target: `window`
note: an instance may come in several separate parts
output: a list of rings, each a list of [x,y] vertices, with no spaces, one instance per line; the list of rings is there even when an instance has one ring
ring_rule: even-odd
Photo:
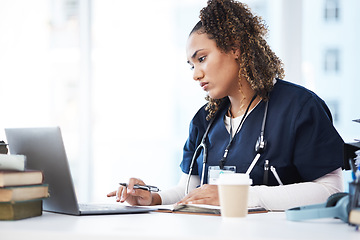
[[[325,51],[324,68],[325,72],[334,73],[335,73],[339,72],[340,68],[340,56],[339,56],[340,54],[338,49],[329,49]]]
[[[192,79],[192,74],[186,62],[185,47],[188,34],[198,20],[199,12],[206,4],[207,0],[153,0],[124,1],[112,0],[51,0],[35,1],[20,0],[16,1],[0,1],[0,53],[0,95],[7,100],[2,106],[3,115],[0,119],[0,127],[52,126],[57,125],[61,127],[74,181],[80,201],[103,201],[107,192],[114,189],[119,181],[125,181],[130,177],[141,177],[146,183],[156,185],[163,189],[173,186],[181,173],[179,167],[182,156],[182,149],[187,137],[189,124],[194,114],[205,102],[205,94]],[[319,36],[329,29],[322,29],[314,35],[312,29],[313,21],[300,34],[309,34],[310,46],[303,46],[309,53],[313,70],[324,75],[337,73],[347,66],[346,46],[337,49],[336,41],[324,41]],[[309,78],[314,78],[315,92],[326,89],[325,99],[331,99],[327,103],[333,115],[334,123],[338,122],[342,129],[341,135],[349,140],[359,127],[356,123],[353,129],[347,129],[347,122],[360,116],[343,115],[356,107],[355,94],[345,100],[337,96],[336,86],[331,86],[324,80],[311,72]],[[317,6],[313,0],[304,0],[311,12],[305,16],[314,16],[318,20],[339,18],[340,0],[324,0]],[[273,36],[284,27],[281,21],[273,21],[288,9],[276,8],[266,0],[246,0],[250,6],[255,3],[260,16],[266,16],[273,20],[269,36]],[[343,78],[345,88],[359,89],[359,80],[354,78]],[[88,50],[87,60],[91,62],[91,67],[84,67],[83,57],[87,42],[91,42],[91,55]],[[83,18],[89,19],[91,34],[84,34]],[[329,47],[314,57],[319,45]],[[91,3],[91,11],[84,11],[84,2]],[[81,76],[91,73],[89,80],[84,82]],[[355,17],[359,9],[350,6]],[[0,140],[5,140],[4,132],[0,130]],[[347,18],[353,15],[342,15]],[[358,49],[356,45],[350,47]]]
[[[64,8],[66,16],[67,19],[76,18],[78,14],[79,7],[79,3],[78,0],[67,0],[62,4],[64,4]]]
[[[338,21],[339,19],[339,1],[337,0],[326,0],[325,3],[325,12],[324,16],[326,21]]]

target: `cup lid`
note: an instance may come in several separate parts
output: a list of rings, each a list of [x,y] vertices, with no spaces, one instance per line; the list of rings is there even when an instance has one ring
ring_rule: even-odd
[[[252,179],[250,179],[249,175],[244,173],[227,173],[225,174],[220,174],[218,179],[217,184],[234,185],[251,185],[252,183]]]

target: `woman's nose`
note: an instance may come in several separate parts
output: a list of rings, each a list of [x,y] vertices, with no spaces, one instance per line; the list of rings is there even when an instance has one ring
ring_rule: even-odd
[[[194,67],[193,79],[196,81],[200,81],[204,76],[203,72],[199,69]]]

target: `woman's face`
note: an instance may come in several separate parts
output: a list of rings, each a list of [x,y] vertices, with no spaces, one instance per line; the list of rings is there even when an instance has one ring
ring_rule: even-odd
[[[189,65],[190,64],[193,71],[193,79],[199,82],[204,91],[208,92],[209,96],[214,99],[218,99],[235,94],[239,94],[239,85],[238,81],[239,69],[239,65],[236,59],[239,55],[239,52],[230,51],[229,53],[224,53],[216,46],[216,42],[213,40],[208,38],[208,35],[195,32],[189,36],[187,43],[186,52]]]

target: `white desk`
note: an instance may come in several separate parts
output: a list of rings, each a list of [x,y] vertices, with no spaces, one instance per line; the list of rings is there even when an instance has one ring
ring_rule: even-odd
[[[303,222],[295,222],[287,221],[285,217],[285,213],[272,213],[252,214],[241,220],[228,222],[224,221],[218,216],[206,216],[152,212],[143,214],[121,215],[83,216],[80,217],[49,213],[44,212],[43,216],[16,221],[0,221],[0,240],[22,240],[26,239],[47,240],[86,240],[101,239],[110,240],[114,239],[149,240],[157,240],[182,239],[186,240],[241,239],[241,240],[252,239],[260,240],[265,239],[298,239],[355,240],[360,240],[360,231],[355,231],[354,227],[348,225],[337,219],[322,219]]]

